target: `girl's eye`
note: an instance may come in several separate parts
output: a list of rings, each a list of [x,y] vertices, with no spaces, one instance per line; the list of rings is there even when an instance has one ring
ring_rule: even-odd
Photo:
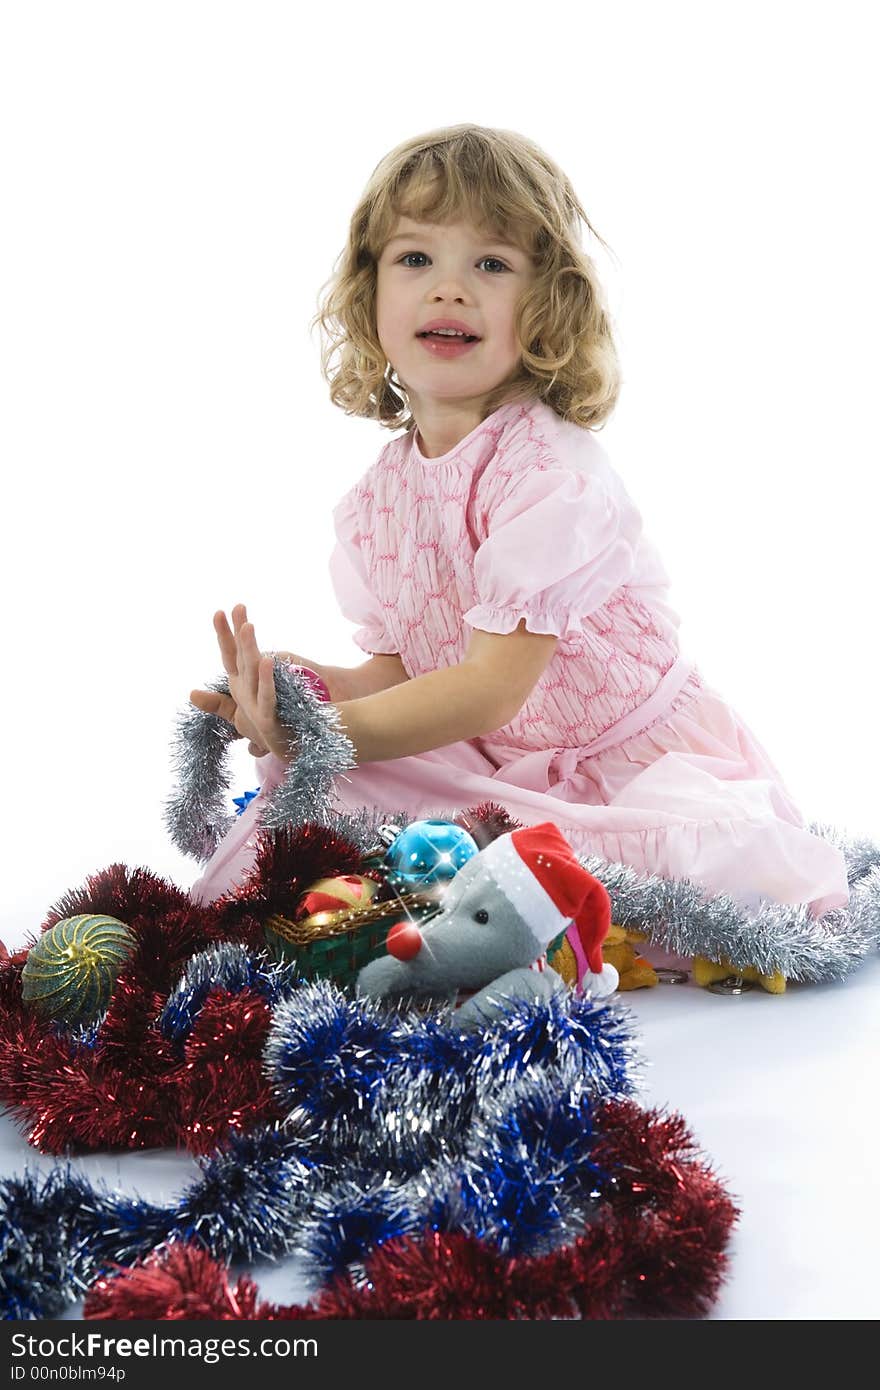
[[[487,261],[493,262],[502,267],[505,271],[509,269],[503,261],[496,257],[487,256],[482,258],[480,263]],[[399,264],[408,261],[410,257],[416,257],[421,256],[426,258],[426,253],[418,252],[406,253],[400,258]],[[407,267],[410,268],[422,268],[420,267]]]

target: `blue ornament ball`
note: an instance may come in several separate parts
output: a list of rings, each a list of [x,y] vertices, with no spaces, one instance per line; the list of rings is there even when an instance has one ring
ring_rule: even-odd
[[[415,891],[450,880],[466,862],[479,852],[477,844],[467,830],[453,823],[440,819],[427,819],[413,822],[404,829],[389,848],[384,859],[387,882],[394,888],[403,891]]]

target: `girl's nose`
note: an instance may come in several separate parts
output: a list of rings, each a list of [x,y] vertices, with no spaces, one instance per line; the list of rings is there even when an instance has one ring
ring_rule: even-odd
[[[415,957],[419,952],[422,946],[422,936],[420,930],[414,923],[407,921],[401,921],[390,928],[386,940],[386,946],[389,954],[402,961],[407,961]]]

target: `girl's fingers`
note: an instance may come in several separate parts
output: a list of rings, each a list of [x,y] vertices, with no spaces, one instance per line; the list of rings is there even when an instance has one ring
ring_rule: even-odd
[[[223,697],[220,693],[198,689],[190,692],[190,702],[205,712],[212,713],[220,713]]]
[[[274,680],[274,659],[271,655],[260,658],[258,662],[258,679],[257,704],[261,719],[267,718],[276,719],[276,696]]]
[[[277,707],[274,677],[274,656],[268,655],[259,659],[258,666],[257,714],[261,730],[280,730],[277,717]]]
[[[232,698],[219,692],[212,692],[200,690],[192,690],[189,700],[198,708],[205,712],[217,715],[233,725],[236,713],[236,705]]]
[[[239,662],[239,672],[244,678],[253,698],[257,698],[260,657],[260,653],[257,647],[253,623],[243,623],[238,634]]]
[[[241,639],[242,629],[247,620],[246,606],[242,604],[236,604],[231,611],[236,646],[239,674],[244,674]]]
[[[198,689],[190,692],[190,702],[205,712],[212,713],[216,713],[219,706],[220,697],[218,693],[206,691]]]
[[[213,622],[217,636],[226,675],[234,676],[238,675],[237,658],[237,646],[235,638],[229,627],[225,613],[221,610],[214,614]]]

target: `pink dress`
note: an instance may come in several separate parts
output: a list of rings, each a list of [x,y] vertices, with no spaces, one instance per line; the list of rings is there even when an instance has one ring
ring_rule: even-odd
[[[596,854],[661,876],[686,877],[753,908],[763,900],[810,904],[815,915],[848,902],[845,861],[839,851],[807,830],[772,761],[750,731],[678,648],[678,618],[667,602],[668,579],[635,508],[595,434],[563,420],[538,399],[501,406],[442,457],[424,458],[415,428],[393,439],[333,512],[338,541],[329,565],[340,608],[358,627],[353,639],[365,653],[398,653],[411,678],[461,662],[473,628],[503,635],[525,618],[528,630],[559,636],[554,655],[517,717],[492,735],[354,769],[334,783],[335,804],[342,810],[371,806],[419,817],[446,814],[489,800],[500,802],[521,824],[555,821],[579,854]],[[257,762],[262,791],[221,843],[191,892],[197,901],[210,901],[239,879],[251,862],[262,799],[284,775],[283,764],[269,754]]]

